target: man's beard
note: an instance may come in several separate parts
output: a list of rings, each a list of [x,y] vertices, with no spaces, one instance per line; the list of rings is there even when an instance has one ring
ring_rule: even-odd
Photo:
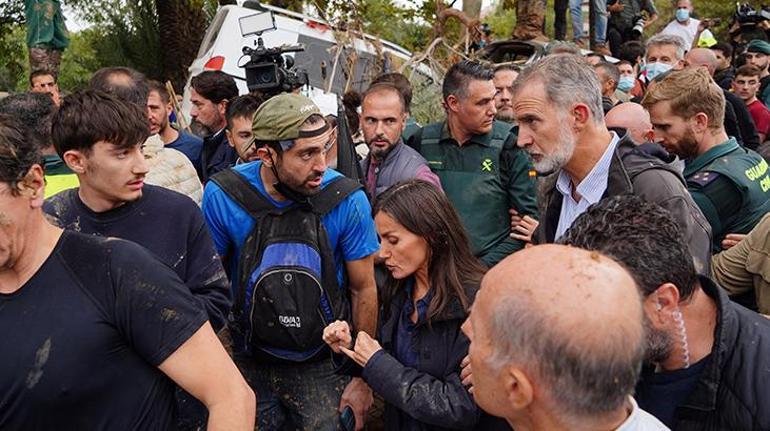
[[[306,178],[299,180],[283,170],[280,166],[274,165],[276,168],[274,174],[276,174],[278,181],[284,185],[294,193],[307,197],[312,196],[320,192],[321,187],[309,187],[307,183],[323,176],[323,172],[313,172]]]
[[[560,124],[559,139],[556,149],[552,154],[548,155],[543,154],[540,161],[534,162],[533,166],[538,173],[542,175],[547,175],[561,168],[569,162],[573,155],[576,144],[576,139],[566,121],[559,121]]]
[[[689,159],[693,158],[697,155],[697,151],[698,143],[691,128],[688,127],[687,131],[684,136],[680,141],[677,150],[677,154],[680,158],[685,159]]]
[[[367,145],[370,149],[372,157],[379,160],[383,160],[395,146],[395,144],[391,142],[385,137],[380,135],[369,141]],[[389,143],[385,148],[373,147],[371,144],[375,141],[384,141]]]
[[[191,131],[196,135],[202,138],[206,138],[212,136],[215,132],[208,127],[201,123],[196,121],[192,121],[190,125]]]
[[[646,314],[644,314],[643,321],[645,332],[645,347],[644,362],[650,364],[656,364],[662,362],[670,356],[673,350],[673,341],[668,333],[655,329]]]
[[[496,120],[505,122],[510,123],[514,123],[515,121],[515,116],[511,113],[506,112],[502,111],[498,111],[495,117]]]
[[[168,117],[165,117],[160,123],[158,126],[158,134],[161,134],[166,130],[170,123]]]

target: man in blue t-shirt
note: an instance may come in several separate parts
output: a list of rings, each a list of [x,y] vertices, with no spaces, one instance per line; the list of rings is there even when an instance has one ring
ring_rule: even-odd
[[[200,169],[200,157],[203,141],[201,138],[185,132],[176,130],[171,124],[169,120],[169,116],[173,111],[173,109],[168,91],[160,82],[154,81],[149,81],[149,89],[147,105],[147,113],[150,125],[151,134],[158,134],[166,147],[175,149],[183,153],[191,162],[198,172]]]
[[[332,131],[312,101],[297,94],[282,94],[269,99],[256,111],[252,128],[259,160],[239,165],[233,168],[273,205],[281,208],[316,194],[341,174],[326,168],[325,156]],[[324,355],[316,361],[297,363],[256,361],[245,349],[244,340],[234,338],[234,357],[242,372],[258,394],[259,429],[283,429],[289,421],[292,429],[334,431],[339,424],[338,411],[348,405],[352,406],[358,426],[363,426],[366,410],[371,403],[371,391],[361,379],[355,377],[348,383],[346,377],[335,375],[329,356]],[[374,334],[377,317],[377,297],[373,271],[373,256],[379,246],[368,200],[363,191],[359,190],[352,193],[324,216],[321,221],[328,235],[329,245],[334,254],[338,282],[349,289],[352,306],[352,321],[358,330]],[[203,203],[204,215],[219,253],[229,264],[232,280],[237,280],[240,252],[246,238],[254,227],[255,220],[228,195],[214,180],[206,185]],[[236,294],[245,287],[233,282],[233,289]]]

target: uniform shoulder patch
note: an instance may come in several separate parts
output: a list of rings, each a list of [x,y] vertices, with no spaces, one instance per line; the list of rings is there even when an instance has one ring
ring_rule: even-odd
[[[692,176],[687,178],[687,183],[690,184],[696,185],[702,188],[706,186],[714,181],[722,175],[716,172],[706,171],[699,171]]]

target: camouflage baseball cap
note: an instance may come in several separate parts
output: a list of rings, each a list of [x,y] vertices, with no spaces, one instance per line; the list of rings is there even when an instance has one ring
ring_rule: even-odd
[[[313,114],[320,114],[319,108],[308,98],[298,94],[287,93],[274,96],[262,104],[255,113],[252,125],[254,140],[269,141],[282,141],[293,140],[304,136],[300,131],[300,126]]]

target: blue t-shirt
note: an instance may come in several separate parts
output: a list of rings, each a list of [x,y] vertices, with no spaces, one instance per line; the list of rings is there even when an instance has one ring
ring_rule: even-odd
[[[380,249],[369,202],[363,190],[358,190],[350,195],[321,219],[327,233],[331,248],[334,252],[339,286],[343,285],[344,262],[365,258]],[[255,222],[253,218],[223,191],[215,182],[209,181],[205,188],[202,207],[206,221],[217,250],[220,255],[230,257],[233,292],[236,292],[238,256],[245,239],[252,230]],[[278,202],[271,198],[265,189],[260,176],[261,160],[232,167],[243,176],[276,207],[280,208],[290,205],[291,201]],[[333,179],[342,175],[328,168],[322,179],[321,187],[323,188]]]
[[[183,131],[179,131],[179,135],[176,140],[166,145],[166,147],[175,149],[186,155],[196,169],[199,169],[200,161],[200,156],[203,143],[202,139],[196,136],[187,133]]]

